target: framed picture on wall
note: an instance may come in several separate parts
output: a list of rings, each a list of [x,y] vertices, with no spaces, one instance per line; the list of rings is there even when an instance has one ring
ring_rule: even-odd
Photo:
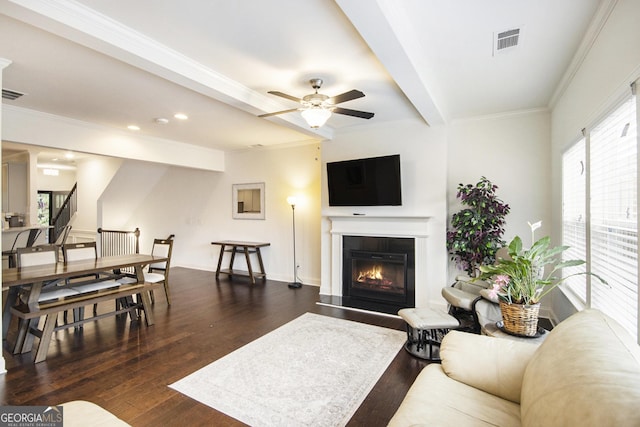
[[[232,184],[232,217],[235,219],[265,219],[265,183],[250,183],[246,184]]]

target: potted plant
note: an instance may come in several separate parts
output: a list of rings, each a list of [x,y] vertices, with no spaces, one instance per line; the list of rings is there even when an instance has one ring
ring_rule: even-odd
[[[570,247],[564,246],[551,247],[550,242],[550,237],[544,237],[534,242],[530,249],[523,249],[522,240],[517,235],[510,243],[508,247],[508,257],[496,259],[495,264],[479,266],[481,272],[479,279],[492,279],[494,284],[489,296],[498,299],[502,313],[504,330],[515,335],[526,336],[533,336],[537,334],[538,316],[541,298],[570,277],[585,274],[591,274],[606,285],[606,280],[595,274],[587,272],[577,272],[562,278],[556,276],[558,272],[565,268],[578,266],[584,264],[584,260],[561,260],[561,253]]]
[[[501,238],[504,232],[505,218],[511,208],[496,196],[497,186],[491,183],[484,175],[477,184],[458,185],[457,197],[466,207],[451,216],[451,228],[447,233],[447,248],[452,260],[471,277],[476,277],[479,272],[478,267],[483,264],[493,263],[496,251],[506,244]]]

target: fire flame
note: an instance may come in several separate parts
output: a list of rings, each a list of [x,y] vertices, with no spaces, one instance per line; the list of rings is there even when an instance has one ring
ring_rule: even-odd
[[[382,267],[377,265],[367,271],[359,272],[357,280],[358,282],[362,282],[368,280],[372,280],[383,281]]]

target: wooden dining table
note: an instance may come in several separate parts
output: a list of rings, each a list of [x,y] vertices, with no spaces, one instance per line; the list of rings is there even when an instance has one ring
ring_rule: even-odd
[[[167,257],[142,254],[129,254],[124,255],[100,257],[95,259],[26,267],[20,268],[8,268],[2,270],[2,283],[3,291],[7,291],[7,297],[3,307],[3,328],[2,335],[5,340],[11,317],[10,308],[16,304],[19,293],[23,291],[25,302],[31,312],[39,310],[38,298],[41,292],[44,283],[81,276],[85,276],[104,272],[111,273],[118,270],[133,267],[139,284],[144,282],[143,268],[147,265],[167,261]],[[153,325],[154,322],[150,299],[148,293],[141,293],[141,299],[147,325]]]

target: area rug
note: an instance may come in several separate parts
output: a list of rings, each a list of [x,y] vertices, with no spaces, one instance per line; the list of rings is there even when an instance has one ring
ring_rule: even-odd
[[[347,423],[401,348],[406,338],[405,334],[399,331],[310,313],[307,313],[174,383],[169,387],[251,426],[341,426]]]

